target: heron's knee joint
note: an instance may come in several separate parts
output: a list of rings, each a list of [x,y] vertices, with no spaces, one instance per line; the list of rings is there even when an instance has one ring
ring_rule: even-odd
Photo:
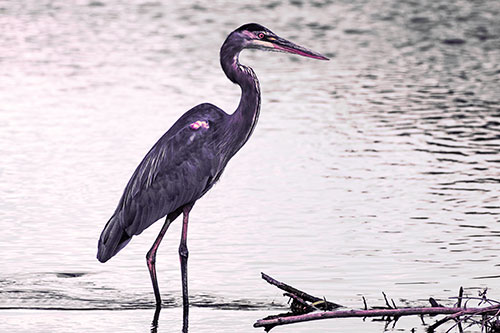
[[[156,255],[149,252],[146,254],[146,258],[148,265],[153,264],[155,264],[156,259]]]

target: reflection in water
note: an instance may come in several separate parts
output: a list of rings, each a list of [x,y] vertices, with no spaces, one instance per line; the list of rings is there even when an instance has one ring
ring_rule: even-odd
[[[206,7],[182,2],[156,2],[136,0],[127,2],[48,1],[6,2],[0,8],[3,41],[0,54],[0,230],[0,307],[17,314],[2,316],[1,331],[30,331],[25,327],[9,329],[18,319],[36,316],[35,308],[44,313],[34,331],[58,332],[61,315],[79,331],[96,331],[95,322],[111,323],[103,331],[115,330],[127,316],[137,330],[149,329],[152,295],[143,258],[160,226],[148,229],[104,268],[95,261],[95,240],[125,184],[144,153],[187,107],[206,100],[230,111],[241,92],[226,81],[217,61],[220,44],[228,32],[251,17],[288,38],[326,52],[333,60],[323,65],[281,55],[271,57],[246,51],[240,61],[253,67],[260,80],[263,98],[261,117],[253,137],[228,167],[219,184],[197,206],[190,234],[190,287],[194,312],[203,308],[239,310],[281,306],[270,303],[268,290],[261,286],[258,273],[264,270],[349,307],[359,306],[358,294],[378,300],[381,291],[412,300],[426,296],[445,297],[462,285],[471,294],[488,285],[492,293],[498,292],[500,197],[500,101],[498,91],[500,84],[500,1],[472,1],[298,1],[237,3],[215,2]],[[166,235],[162,247],[161,279],[164,313],[181,307],[177,257],[177,237]],[[217,311],[216,315],[209,313],[197,331],[240,331],[258,316],[252,311]],[[86,324],[73,319],[83,311],[57,313],[46,309],[100,309],[85,312]],[[361,323],[344,322],[343,332],[374,331]],[[157,322],[163,330],[172,327],[165,314]],[[172,235],[180,234],[180,224],[173,223]],[[195,330],[196,316],[191,316],[191,330]]]
[[[157,333],[158,327],[158,322],[161,310],[161,305],[160,307],[156,307],[151,325],[151,333]],[[187,328],[186,326],[186,330],[187,332]]]

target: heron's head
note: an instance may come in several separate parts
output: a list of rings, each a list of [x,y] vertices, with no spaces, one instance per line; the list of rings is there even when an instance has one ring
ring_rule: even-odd
[[[314,51],[298,45],[278,36],[268,29],[256,23],[252,23],[241,26],[232,33],[242,39],[243,48],[252,48],[273,51],[290,53],[321,60],[329,60],[328,58]]]

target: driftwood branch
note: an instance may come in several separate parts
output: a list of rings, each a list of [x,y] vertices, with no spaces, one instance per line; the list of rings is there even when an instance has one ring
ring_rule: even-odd
[[[484,308],[471,308],[467,309],[450,307],[422,307],[410,308],[388,309],[356,310],[342,310],[310,313],[301,315],[257,320],[253,327],[271,327],[282,325],[308,321],[332,318],[375,317],[398,317],[416,315],[432,315],[447,314],[452,315],[445,318],[440,324],[455,318],[466,315],[480,315],[495,314],[500,310],[500,306],[496,305]]]
[[[430,298],[431,307],[397,308],[394,300],[389,301],[383,292],[386,307],[382,308],[368,308],[365,298],[363,296],[364,310],[332,310],[342,306],[308,294],[291,286],[276,280],[267,275],[262,272],[262,278],[271,284],[287,292],[285,295],[293,300],[291,307],[293,312],[268,317],[258,320],[254,323],[254,327],[263,327],[266,331],[270,331],[273,327],[283,325],[301,322],[334,318],[350,318],[357,317],[361,318],[372,317],[379,317],[397,320],[399,317],[416,315],[420,316],[429,315],[448,315],[444,318],[437,321],[432,325],[428,327],[428,332],[433,332],[439,326],[451,320],[455,320],[455,325],[462,331],[461,323],[468,321],[481,326],[487,332],[500,332],[500,323],[499,319],[500,311],[500,303],[486,298],[485,293],[480,295],[482,297],[463,297],[463,288],[460,289],[457,304],[452,307],[446,307],[437,303],[434,299]],[[462,301],[471,299],[476,299],[480,300],[479,306],[467,308],[466,306],[467,302]],[[482,320],[472,320],[473,316],[480,316]],[[488,306],[479,307],[482,304],[487,304]],[[320,309],[325,311],[314,311]]]
[[[295,288],[282,282],[276,280],[264,273],[261,273],[262,279],[273,285],[286,292],[285,296],[289,296],[293,299],[299,299],[308,302],[312,303],[313,307],[326,310],[332,310],[336,308],[342,307],[341,305],[327,301],[323,298],[316,297]]]

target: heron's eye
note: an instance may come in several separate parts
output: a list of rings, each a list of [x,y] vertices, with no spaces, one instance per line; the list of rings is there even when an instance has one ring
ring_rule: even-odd
[[[263,33],[259,33],[258,36],[259,40],[260,39],[264,38],[265,35]]]

